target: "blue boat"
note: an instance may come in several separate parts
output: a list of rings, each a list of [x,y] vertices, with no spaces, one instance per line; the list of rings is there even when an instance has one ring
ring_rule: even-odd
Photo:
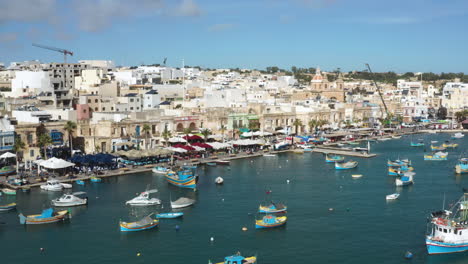
[[[182,212],[171,212],[169,213],[160,213],[155,216],[158,218],[164,218],[169,219],[182,217],[185,214]]]
[[[197,178],[191,170],[180,170],[182,171],[174,172],[172,171],[166,174],[165,177],[168,182],[173,185],[184,188],[188,188],[195,189],[196,187],[196,180]]]
[[[278,217],[274,215],[266,215],[260,220],[256,220],[255,225],[256,229],[273,228],[285,225],[287,221],[287,216],[280,216]]]
[[[218,164],[215,162],[207,162],[206,165],[209,166],[215,166]]]
[[[346,162],[335,162],[335,169],[339,170],[352,169],[357,167],[358,163],[357,161],[350,161]]]
[[[81,185],[85,185],[85,182],[82,180],[76,180],[76,182],[75,180],[76,184]]]
[[[387,166],[391,167],[392,166],[400,166],[411,165],[411,161],[410,161],[407,159],[402,160],[398,159],[396,160],[388,160],[387,162]]]
[[[461,158],[458,163],[455,167],[456,173],[460,174],[463,173],[468,173],[468,158]]]
[[[432,213],[428,228],[429,232],[426,238],[426,246],[429,254],[441,254],[468,251],[468,193],[464,193],[462,197],[448,210],[444,210]]]
[[[149,215],[144,218],[136,222],[124,222],[120,221],[119,226],[120,224],[120,231],[125,232],[137,231],[141,231],[149,229],[156,227],[159,223],[159,220],[151,218],[150,215]]]
[[[241,256],[239,252],[238,254],[226,257],[225,256],[224,262],[219,262],[214,264],[253,264],[257,263],[257,258],[256,256],[246,257]],[[207,263],[212,264],[211,260]]]
[[[420,147],[426,145],[422,142],[418,142],[416,143],[414,142],[409,143],[411,144],[411,147]]]
[[[344,156],[334,155],[326,155],[325,159],[327,163],[341,162],[342,161],[345,159]]]
[[[388,174],[391,176],[399,176],[403,174],[404,172],[413,171],[413,167],[410,167],[406,165],[402,166],[390,167],[388,169]]]
[[[272,203],[266,206],[259,205],[259,213],[275,213],[286,212],[288,207],[283,204],[279,203],[276,204],[272,202]]]
[[[154,167],[152,170],[152,172],[159,174],[165,174],[171,171],[170,170],[170,169],[165,167],[157,166],[158,167]]]
[[[97,183],[102,181],[102,179],[97,177],[91,177],[90,180],[92,182]]]

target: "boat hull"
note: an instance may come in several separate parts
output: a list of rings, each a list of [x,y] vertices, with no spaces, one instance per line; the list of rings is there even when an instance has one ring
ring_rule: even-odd
[[[77,179],[76,184],[81,185],[85,185],[85,182],[82,180],[78,180]]]
[[[0,206],[0,211],[7,211],[12,210],[16,208],[16,203],[10,203],[12,204],[8,204],[6,205]]]
[[[139,227],[130,227],[124,222],[120,222],[120,231],[124,232],[128,232],[141,231],[151,229],[157,226],[158,226],[159,222],[158,220],[154,220],[152,224],[147,225]]]
[[[189,188],[193,189],[196,188],[196,178],[195,176],[182,180],[177,179],[168,175],[165,175],[165,177],[168,182],[169,183],[176,186],[184,188]]]
[[[256,229],[261,229],[274,228],[282,226],[286,224],[286,221],[283,222],[275,224],[270,224],[272,225],[268,224],[269,225],[260,223],[257,222],[255,226]]]
[[[462,243],[458,244],[450,243],[445,243],[428,239],[426,239],[426,245],[428,253],[429,254],[440,254],[455,253],[459,252],[468,251],[468,243]]]
[[[84,199],[84,201],[74,202],[66,202],[52,201],[52,205],[56,207],[68,207],[77,206],[86,205],[87,203],[87,199]]]
[[[182,217],[185,214],[182,212],[177,212],[175,213],[165,213],[157,214],[156,217],[159,218],[170,219]]]
[[[44,218],[40,218],[36,216],[25,216],[22,214],[19,215],[21,225],[22,224],[31,225],[44,224],[55,223],[66,219],[68,215],[68,211],[61,211],[55,216]]]

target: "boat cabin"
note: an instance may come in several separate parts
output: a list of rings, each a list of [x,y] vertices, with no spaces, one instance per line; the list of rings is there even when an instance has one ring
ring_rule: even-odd
[[[235,256],[229,256],[225,258],[224,264],[240,264],[244,263],[244,259],[245,259],[244,257],[237,255],[233,255]]]

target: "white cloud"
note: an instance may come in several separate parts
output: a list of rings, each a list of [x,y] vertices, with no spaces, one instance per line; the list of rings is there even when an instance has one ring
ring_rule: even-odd
[[[174,15],[181,16],[190,16],[194,17],[199,16],[203,13],[202,12],[198,5],[192,0],[182,0],[182,1],[175,9]]]
[[[52,23],[56,21],[57,17],[57,11],[56,9],[58,4],[56,0],[0,0],[0,23],[3,22],[47,22]]]
[[[212,32],[216,32],[225,31],[233,28],[234,26],[234,24],[214,24],[208,28],[208,31]]]

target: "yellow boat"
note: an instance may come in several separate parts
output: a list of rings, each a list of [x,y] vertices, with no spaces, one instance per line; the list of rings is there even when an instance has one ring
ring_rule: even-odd
[[[458,144],[454,143],[450,144],[445,144],[445,142],[442,146],[445,148],[454,148],[458,147]]]

